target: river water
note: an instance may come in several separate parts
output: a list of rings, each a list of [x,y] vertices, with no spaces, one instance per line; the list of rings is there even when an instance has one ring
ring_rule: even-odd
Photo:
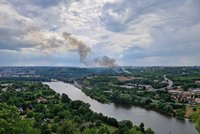
[[[89,103],[90,105],[91,110],[98,113],[102,113],[103,115],[115,118],[120,121],[121,120],[131,120],[134,125],[138,125],[142,122],[144,123],[146,128],[149,127],[153,129],[156,134],[198,134],[193,124],[188,120],[183,120],[177,119],[173,117],[166,116],[157,112],[145,109],[140,107],[134,106],[127,107],[119,105],[115,105],[114,103],[108,104],[103,104],[85,95],[82,91],[71,84],[69,84],[62,82],[59,81],[55,82],[44,82],[44,84],[46,84],[52,89],[58,93],[62,94],[63,93],[67,94],[72,100],[81,100],[86,103]]]

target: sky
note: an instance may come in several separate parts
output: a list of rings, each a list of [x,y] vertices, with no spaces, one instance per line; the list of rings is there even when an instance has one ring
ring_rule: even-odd
[[[0,66],[74,66],[83,67],[87,66],[91,67],[96,66],[113,66],[117,65],[122,66],[187,66],[200,65],[200,0],[0,0]]]

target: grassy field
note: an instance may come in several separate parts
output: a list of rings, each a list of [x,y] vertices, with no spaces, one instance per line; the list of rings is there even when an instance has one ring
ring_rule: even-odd
[[[186,112],[185,117],[187,117],[191,120],[192,120],[193,123],[194,121],[197,130],[200,132],[200,106],[190,107],[192,106],[187,106],[186,108]]]
[[[185,116],[186,118],[190,118],[192,114],[198,114],[199,113],[200,115],[200,106],[187,106],[186,109]]]

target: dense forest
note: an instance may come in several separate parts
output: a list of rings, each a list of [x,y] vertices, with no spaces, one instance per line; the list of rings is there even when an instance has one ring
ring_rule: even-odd
[[[4,134],[28,134],[51,134],[49,133],[68,134],[66,133],[75,134],[79,133],[88,134],[108,134],[112,133],[117,134],[153,134],[154,132],[149,128],[145,130],[144,125],[142,122],[139,126],[134,126],[130,121],[126,120],[118,122],[116,119],[104,116],[100,114],[92,112],[89,108],[89,104],[84,103],[78,100],[76,101],[71,101],[69,97],[65,94],[60,95],[56,93],[47,86],[41,83],[37,82],[9,82],[1,81],[2,85],[0,89],[0,133]],[[5,89],[5,83],[7,83],[6,90]]]

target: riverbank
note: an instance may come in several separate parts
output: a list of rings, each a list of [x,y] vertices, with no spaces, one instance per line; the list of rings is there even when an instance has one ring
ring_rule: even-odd
[[[98,113],[101,113],[106,116],[115,118],[120,121],[121,120],[130,120],[134,125],[138,125],[142,122],[144,123],[146,127],[150,127],[154,130],[156,134],[161,134],[165,130],[164,134],[170,134],[168,133],[175,134],[182,134],[197,133],[197,132],[194,127],[194,126],[190,121],[186,120],[180,120],[172,117],[166,116],[157,112],[149,110],[134,106],[128,107],[122,107],[118,105],[116,105],[112,103],[108,104],[104,104],[100,103],[93,99],[87,96],[79,89],[70,84],[68,84],[61,82],[55,82],[53,83],[48,83],[48,85],[58,93],[66,93],[73,100],[81,100],[85,102],[90,104],[90,108],[94,111]]]
[[[96,100],[102,103],[108,103],[108,104],[112,102],[114,103],[126,105],[134,105],[159,112],[160,112],[176,117],[180,118],[184,118],[185,112],[185,106],[184,104],[176,103],[171,100],[170,96],[167,91],[158,91],[160,94],[160,98],[161,99],[153,97],[155,96],[159,93],[155,92],[150,92],[142,90],[127,90],[119,88],[114,89],[114,91],[112,92],[106,92],[101,90],[91,89],[82,88],[81,90],[87,95]]]
[[[200,133],[200,106],[196,106],[190,107],[192,106],[187,106],[186,109],[186,115],[191,121],[195,123],[196,128]]]
[[[115,119],[95,112],[90,109],[90,105],[80,100],[72,100],[65,94],[59,94],[50,88],[46,85],[39,82],[17,81],[12,81],[8,84],[2,85],[8,89],[3,91],[0,85],[0,118],[1,116],[0,127],[1,125],[0,133],[7,134],[13,133],[14,134],[24,133],[29,134],[54,134],[52,133],[61,134],[112,134],[129,134],[133,131],[137,134],[155,134],[150,128],[144,130],[144,125],[138,126],[133,125],[130,121],[118,121]],[[51,83],[59,83],[57,80]]]
[[[91,94],[87,93],[86,90],[81,89],[81,91],[85,93],[85,95],[86,95],[92,98],[93,99],[94,99],[99,102],[105,104],[109,104],[114,103],[115,105],[119,105],[129,107],[134,106],[146,109],[147,110],[151,110],[157,112],[166,116],[173,117],[179,119],[183,119],[183,120],[185,119],[189,119],[189,117],[185,115],[186,116],[178,116],[172,113],[167,112],[163,110],[157,109],[148,105],[148,106],[136,104],[127,104],[121,103],[117,102],[119,103],[112,102],[112,101],[107,99],[103,99],[99,97],[98,98],[95,96],[91,96]]]

